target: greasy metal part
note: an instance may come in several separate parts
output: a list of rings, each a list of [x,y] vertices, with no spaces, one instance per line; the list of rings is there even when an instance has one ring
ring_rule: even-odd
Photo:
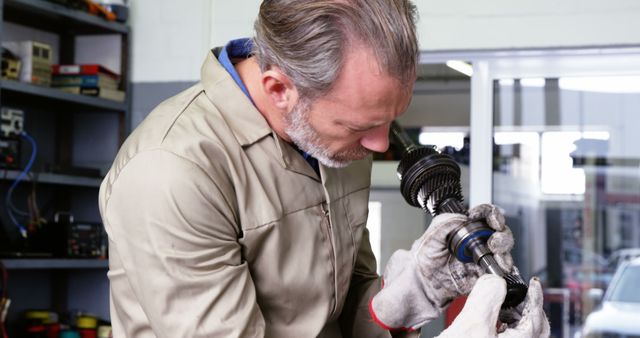
[[[391,126],[390,133],[394,142],[403,149],[403,155],[398,168],[397,173],[401,183],[401,192],[406,201],[413,206],[419,207],[435,216],[442,213],[451,213],[468,214],[462,202],[459,165],[449,156],[440,153],[434,148],[417,145],[413,142],[402,128],[394,121]],[[505,273],[497,263],[491,252],[486,246],[486,242],[494,231],[489,226],[482,222],[471,222],[460,227],[450,233],[447,237],[447,244],[449,252],[460,261],[466,263],[475,263],[481,266],[485,272],[494,274],[504,278],[507,283],[507,294],[502,307],[514,307],[523,301],[526,295],[528,287],[520,275]]]

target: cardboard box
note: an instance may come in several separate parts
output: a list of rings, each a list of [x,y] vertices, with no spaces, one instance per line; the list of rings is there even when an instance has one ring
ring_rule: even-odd
[[[19,81],[48,86],[51,84],[52,49],[50,45],[44,43],[28,40],[30,41],[8,42],[3,42],[2,45],[21,59],[21,67]]]

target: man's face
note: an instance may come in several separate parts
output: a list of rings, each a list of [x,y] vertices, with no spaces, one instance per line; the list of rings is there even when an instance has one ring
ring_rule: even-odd
[[[390,123],[406,109],[411,99],[413,84],[400,84],[398,80],[382,72],[379,68],[372,53],[368,49],[356,48],[346,54],[345,63],[331,91],[324,96],[307,103],[303,98],[285,117],[285,131],[294,144],[317,159],[323,164],[330,167],[344,167],[353,161],[362,159],[372,152],[385,152],[389,144],[388,135]]]

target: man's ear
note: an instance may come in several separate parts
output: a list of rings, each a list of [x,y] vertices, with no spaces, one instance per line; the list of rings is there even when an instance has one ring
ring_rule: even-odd
[[[262,73],[262,85],[266,95],[273,106],[284,112],[288,112],[291,111],[298,101],[298,93],[297,89],[289,78],[277,67],[272,67],[272,68]]]

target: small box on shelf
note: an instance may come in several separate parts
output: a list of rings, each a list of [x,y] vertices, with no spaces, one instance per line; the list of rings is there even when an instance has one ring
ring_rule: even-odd
[[[32,40],[25,41],[11,41],[3,42],[2,46],[18,57],[21,61],[21,65],[19,73],[19,81],[45,86],[49,86],[51,82],[52,49],[50,45]]]
[[[24,123],[24,112],[19,109],[15,109],[7,107],[2,107],[0,111],[0,168],[7,169],[16,169],[20,167],[21,151],[21,141],[20,136],[23,131]]]

